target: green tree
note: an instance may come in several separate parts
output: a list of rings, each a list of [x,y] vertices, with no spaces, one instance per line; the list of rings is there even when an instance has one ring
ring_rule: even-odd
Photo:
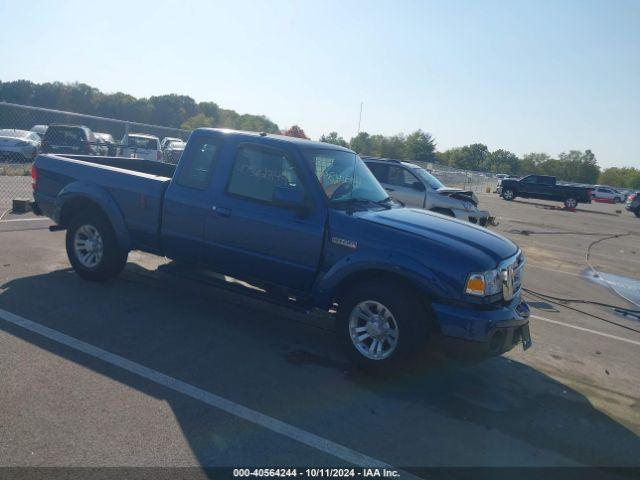
[[[405,153],[404,158],[411,161],[432,162],[436,160],[435,153],[436,144],[431,134],[418,130],[408,135],[404,141],[404,147]]]
[[[360,132],[354,137],[350,139],[349,145],[352,150],[359,154],[364,155],[372,155],[372,147],[371,136],[366,132]]]
[[[321,142],[337,145],[347,147],[350,145],[343,138],[339,136],[337,132],[333,131],[326,135],[322,135],[319,140]]]
[[[215,123],[214,119],[203,114],[204,113],[200,113],[190,118],[181,124],[181,128],[187,130],[193,130],[200,127],[213,127]]]
[[[600,175],[598,182],[600,184],[609,185],[614,187],[634,189],[636,190],[640,189],[640,170],[632,167],[624,167],[620,168],[616,167],[606,168]]]
[[[474,144],[461,147],[453,148],[446,151],[437,157],[448,165],[454,166],[466,170],[481,170],[483,166],[487,166],[487,160],[490,154],[486,145],[482,144]]]
[[[515,154],[506,150],[499,149],[489,154],[485,159],[484,170],[494,173],[501,173],[516,174],[518,171],[519,165],[521,161]]]

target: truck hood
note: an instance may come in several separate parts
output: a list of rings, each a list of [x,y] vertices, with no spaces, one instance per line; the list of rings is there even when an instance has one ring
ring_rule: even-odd
[[[458,199],[464,201],[469,201],[475,205],[473,206],[477,206],[479,201],[477,197],[473,191],[465,191],[461,189],[444,187],[437,190],[437,193],[442,195],[447,196]]]
[[[487,268],[492,268],[500,262],[516,254],[519,249],[516,244],[502,236],[484,228],[443,215],[421,209],[407,208],[394,208],[389,210],[362,212],[359,216],[363,220],[399,230],[415,235],[455,251],[461,255],[473,256],[477,260],[479,255],[488,259],[487,264],[492,264]]]

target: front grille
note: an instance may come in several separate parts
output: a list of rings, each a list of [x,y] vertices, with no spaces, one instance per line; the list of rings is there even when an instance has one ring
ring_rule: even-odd
[[[503,296],[504,300],[508,301],[518,294],[521,288],[522,284],[523,270],[525,262],[524,255],[519,251],[515,256],[506,260],[500,264],[499,269],[503,284]]]

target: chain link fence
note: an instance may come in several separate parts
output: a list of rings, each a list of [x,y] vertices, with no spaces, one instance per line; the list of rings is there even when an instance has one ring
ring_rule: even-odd
[[[185,141],[190,133],[186,130],[121,120],[29,106],[0,102],[0,214],[11,207],[13,199],[32,199],[31,179],[30,174],[32,161],[38,153],[45,152],[49,153],[136,157],[176,163],[181,153],[181,141]],[[51,125],[56,126],[49,131]],[[50,135],[44,136],[48,130]]]
[[[479,193],[488,193],[493,191],[497,185],[498,180],[493,173],[470,171],[458,169],[454,167],[431,162],[413,161],[407,161],[407,162],[421,167],[426,170],[438,179],[447,187],[458,188],[473,191]],[[365,159],[368,158],[372,159],[392,161],[396,162],[404,160],[391,159],[371,156],[361,156]]]

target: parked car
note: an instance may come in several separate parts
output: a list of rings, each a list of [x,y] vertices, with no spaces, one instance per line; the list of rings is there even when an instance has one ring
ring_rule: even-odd
[[[337,311],[338,338],[354,362],[375,369],[397,364],[424,347],[430,334],[437,333],[492,354],[503,353],[521,342],[526,349],[531,345],[528,322],[529,309],[520,292],[525,258],[515,242],[470,223],[452,220],[429,211],[403,207],[393,202],[356,153],[343,147],[285,136],[202,128],[193,131],[178,165],[133,159],[85,156],[81,163],[58,155],[38,155],[32,170],[36,213],[49,215],[56,224],[51,230],[66,229],[66,246],[71,265],[83,279],[98,281],[110,279],[125,267],[129,250],[140,250],[165,256],[184,265],[192,264],[247,282],[261,289],[242,289],[243,293],[305,311],[314,307]]]
[[[100,155],[100,150],[93,132],[88,127],[79,125],[51,124],[48,128],[42,140],[41,149],[43,153],[68,154],[96,155]]]
[[[14,129],[0,129],[0,157],[12,160],[28,162],[32,161],[39,152],[41,143],[40,137],[35,133],[30,131]]]
[[[179,138],[175,137],[164,137],[162,140],[160,145],[162,150],[164,151],[171,142],[183,142],[183,140]]]
[[[163,151],[163,158],[165,162],[173,164],[177,164],[186,146],[186,143],[182,141],[173,141],[168,143]]]
[[[509,201],[513,200],[517,197],[562,201],[566,208],[572,209],[576,207],[578,203],[591,203],[591,188],[557,183],[556,177],[539,175],[531,175],[518,179],[503,179],[501,183],[501,194],[502,198]]]
[[[627,197],[622,193],[611,187],[605,186],[596,185],[592,191],[592,198],[597,201],[612,203],[623,203]]]
[[[159,138],[152,135],[137,133],[131,133],[125,135],[122,140],[123,150],[123,156],[131,158],[136,158],[146,160],[162,161],[163,156],[161,151]]]
[[[444,186],[439,180],[420,166],[406,162],[396,160],[378,159],[371,157],[364,157],[365,163],[390,196],[409,207],[414,207],[428,210],[474,223],[484,226],[493,223],[494,219],[489,213],[478,209],[478,198],[473,192]]]
[[[108,156],[116,156],[118,148],[116,142],[111,134],[99,132],[95,132],[94,134],[98,143],[101,148],[101,154]]]
[[[640,218],[640,192],[635,192],[630,195],[627,199],[625,208],[636,215],[636,217]]]
[[[48,125],[34,125],[30,130],[30,131],[35,133],[42,139],[44,136],[48,127]]]

